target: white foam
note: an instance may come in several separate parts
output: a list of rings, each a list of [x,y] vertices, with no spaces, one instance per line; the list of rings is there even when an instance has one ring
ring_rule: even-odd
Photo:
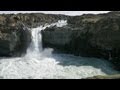
[[[110,67],[108,62],[98,59],[91,58],[86,58],[71,56],[62,54],[60,55],[57,54],[57,55],[42,57],[37,56],[36,58],[31,56],[27,57],[20,58],[2,59],[1,58],[0,65],[0,77],[11,79],[23,79],[21,78],[30,79],[28,78],[37,79],[79,79],[93,76],[98,75],[106,75],[108,72],[109,74],[118,73],[111,68]]]
[[[111,68],[109,63],[103,60],[92,58],[87,58],[79,57],[71,55],[65,54],[52,54],[53,49],[48,48],[44,50],[42,50],[42,44],[41,39],[42,39],[40,31],[46,28],[46,27],[50,27],[55,25],[59,27],[61,27],[68,24],[67,23],[66,21],[58,21],[57,23],[49,24],[51,25],[46,24],[43,28],[43,26],[39,26],[41,27],[31,29],[32,35],[32,42],[29,48],[28,48],[26,56],[17,58],[4,58],[0,60],[0,78],[11,79],[23,79],[21,78],[28,79],[67,79],[79,79],[93,76],[98,75],[103,75],[117,73],[116,71]]]

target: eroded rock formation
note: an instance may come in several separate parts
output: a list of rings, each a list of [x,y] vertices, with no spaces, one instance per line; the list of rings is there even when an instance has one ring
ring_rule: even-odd
[[[31,39],[31,35],[30,31],[26,28],[25,28],[19,24],[19,25],[12,26],[6,25],[2,25],[2,27],[0,27],[0,56],[20,56],[26,52],[26,50],[30,43]]]
[[[47,28],[46,30],[42,31],[43,40],[43,46],[46,47],[51,47],[55,49],[58,49],[65,52],[66,53],[71,53],[77,55],[93,57],[104,58],[114,63],[118,70],[119,68],[120,70],[120,12],[109,12],[111,13],[94,15],[90,14],[79,16],[67,16],[63,15],[37,14],[39,13],[33,14],[4,14],[0,15],[0,56],[20,56],[23,52],[25,53],[26,52],[26,48],[28,47],[31,40],[31,35],[29,30],[27,29],[30,28],[36,27],[42,25],[46,23],[50,24],[55,22],[59,20],[66,20],[68,21],[68,25],[63,27],[55,27]]]
[[[64,27],[57,27],[47,28],[46,30],[42,31],[43,37],[43,46],[46,47],[50,47],[64,51],[67,53],[71,53],[77,55],[93,57],[104,58],[107,60],[108,60],[115,64],[116,67],[117,65],[117,69],[120,69],[120,12],[111,12],[107,14],[92,15],[88,14],[88,15],[77,16],[68,18],[68,25]]]
[[[34,14],[4,14],[0,15],[0,56],[20,56],[25,53],[31,41],[31,33],[29,29],[32,28],[48,23],[48,24],[56,22],[61,19],[65,19],[69,16],[59,15],[50,15],[36,13]]]

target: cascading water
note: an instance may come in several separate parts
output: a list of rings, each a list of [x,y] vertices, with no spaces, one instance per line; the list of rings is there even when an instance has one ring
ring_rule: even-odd
[[[27,53],[24,57],[14,58],[4,58],[0,59],[0,78],[19,79],[25,78],[26,79],[48,79],[77,79],[89,77],[97,75],[102,75],[118,73],[118,72],[112,69],[107,61],[94,58],[87,58],[79,57],[71,55],[65,54],[52,54],[53,49],[48,49],[42,50],[42,39],[40,31],[45,29],[46,27],[50,27],[56,25],[57,27],[61,27],[67,24],[67,22],[63,20],[61,21],[56,22],[58,23],[49,24],[51,25],[47,24],[44,26],[39,26],[41,27],[31,29],[32,37],[32,42],[30,46],[27,51]]]
[[[56,23],[49,24],[45,24],[44,26],[42,26],[35,28],[31,29],[32,38],[32,42],[30,46],[27,51],[27,55],[32,54],[37,57],[41,55],[41,58],[43,53],[45,54],[43,55],[50,53],[51,53],[52,49],[48,48],[50,49],[44,49],[46,50],[42,51],[42,41],[41,30],[43,30],[48,27],[51,27],[56,25],[57,27],[61,27],[65,25],[67,25],[67,21],[65,20],[60,20]]]

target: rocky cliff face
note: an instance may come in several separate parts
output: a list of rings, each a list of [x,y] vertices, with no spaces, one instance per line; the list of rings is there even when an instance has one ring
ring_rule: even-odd
[[[30,31],[26,28],[26,29],[24,28],[23,30],[23,26],[18,25],[12,26],[14,27],[7,25],[9,26],[5,25],[2,25],[2,27],[0,27],[0,56],[19,56],[23,55],[26,51],[26,50],[30,43],[31,39],[31,35]]]
[[[4,14],[0,15],[0,56],[20,56],[26,52],[27,48],[29,45],[31,41],[31,32],[27,29],[29,28],[33,28],[48,23],[48,24],[56,22],[61,19],[67,19],[68,16],[60,15],[49,15],[36,13],[34,14]]]
[[[50,24],[48,23],[53,23],[59,21],[57,20],[66,19],[70,16],[61,15],[57,15],[47,14],[35,13],[31,13],[29,14],[4,14],[0,15],[0,24],[3,25],[12,24],[10,25],[17,23],[22,23],[27,27],[31,28],[46,24],[46,23]]]
[[[68,21],[68,25],[63,27],[55,27],[47,28],[46,30],[42,31],[43,41],[43,46],[46,47],[51,47],[55,49],[58,49],[65,52],[66,53],[71,53],[77,55],[93,57],[104,58],[111,61],[112,62],[117,66],[117,69],[120,69],[120,12],[109,12],[111,13],[95,15],[90,14],[79,16],[74,16],[56,15],[50,15],[35,13],[37,14],[9,14],[5,15],[5,14],[0,15],[0,56],[19,56],[23,53],[25,53],[28,46],[31,40],[31,36],[30,32],[27,28],[23,28],[26,27],[31,28],[46,24],[47,23],[53,23],[58,21],[59,20],[63,19]]]
[[[93,57],[104,58],[114,63],[118,70],[119,69],[120,69],[120,31],[120,12],[111,12],[107,14],[93,15],[85,15],[72,17],[68,18],[68,24],[66,27],[58,28],[57,27],[47,28],[46,30],[42,31],[43,39],[43,46],[46,47],[50,47],[64,51],[67,53],[71,53],[77,55]]]

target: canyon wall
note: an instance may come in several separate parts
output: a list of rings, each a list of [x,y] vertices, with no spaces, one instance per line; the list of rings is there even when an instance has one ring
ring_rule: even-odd
[[[57,22],[59,20],[63,19],[67,19],[68,16],[61,15],[57,15],[41,14],[42,13],[29,14],[25,13],[27,14],[1,14],[0,17],[0,56],[21,56],[26,53],[26,51],[30,44],[31,40],[31,31],[30,33],[31,28],[33,28],[37,27],[41,25],[45,25],[46,23],[50,24],[51,23]]]
[[[114,63],[118,70],[119,68],[120,70],[120,12],[109,12],[111,13],[94,15],[92,14],[85,14],[81,16],[69,16],[61,15],[41,14],[37,13],[33,14],[4,14],[0,15],[0,56],[20,56],[25,53],[31,41],[31,37],[30,28],[33,28],[48,23],[48,24],[56,22],[59,20],[67,20],[68,25],[63,27],[53,27],[47,28],[43,31],[41,32],[43,37],[43,46],[44,48],[49,47],[51,47],[58,51],[61,51],[65,53],[70,53],[79,56],[79,55],[83,56],[92,57],[104,58]]]
[[[20,56],[26,53],[26,50],[30,43],[31,39],[31,35],[30,31],[26,28],[25,28],[21,25],[20,27],[20,23],[19,25],[12,26],[6,25],[2,25],[0,28],[0,56],[9,56],[7,57],[14,56]]]
[[[51,47],[55,49],[56,50],[58,49],[66,53],[70,53],[78,56],[93,57],[103,58],[110,61],[116,65],[117,69],[120,69],[120,13],[118,12],[111,12],[107,14],[92,15],[92,14],[72,17],[68,18],[68,25],[64,27],[55,27],[47,28],[46,30],[42,31],[43,39],[43,46],[46,47]]]

